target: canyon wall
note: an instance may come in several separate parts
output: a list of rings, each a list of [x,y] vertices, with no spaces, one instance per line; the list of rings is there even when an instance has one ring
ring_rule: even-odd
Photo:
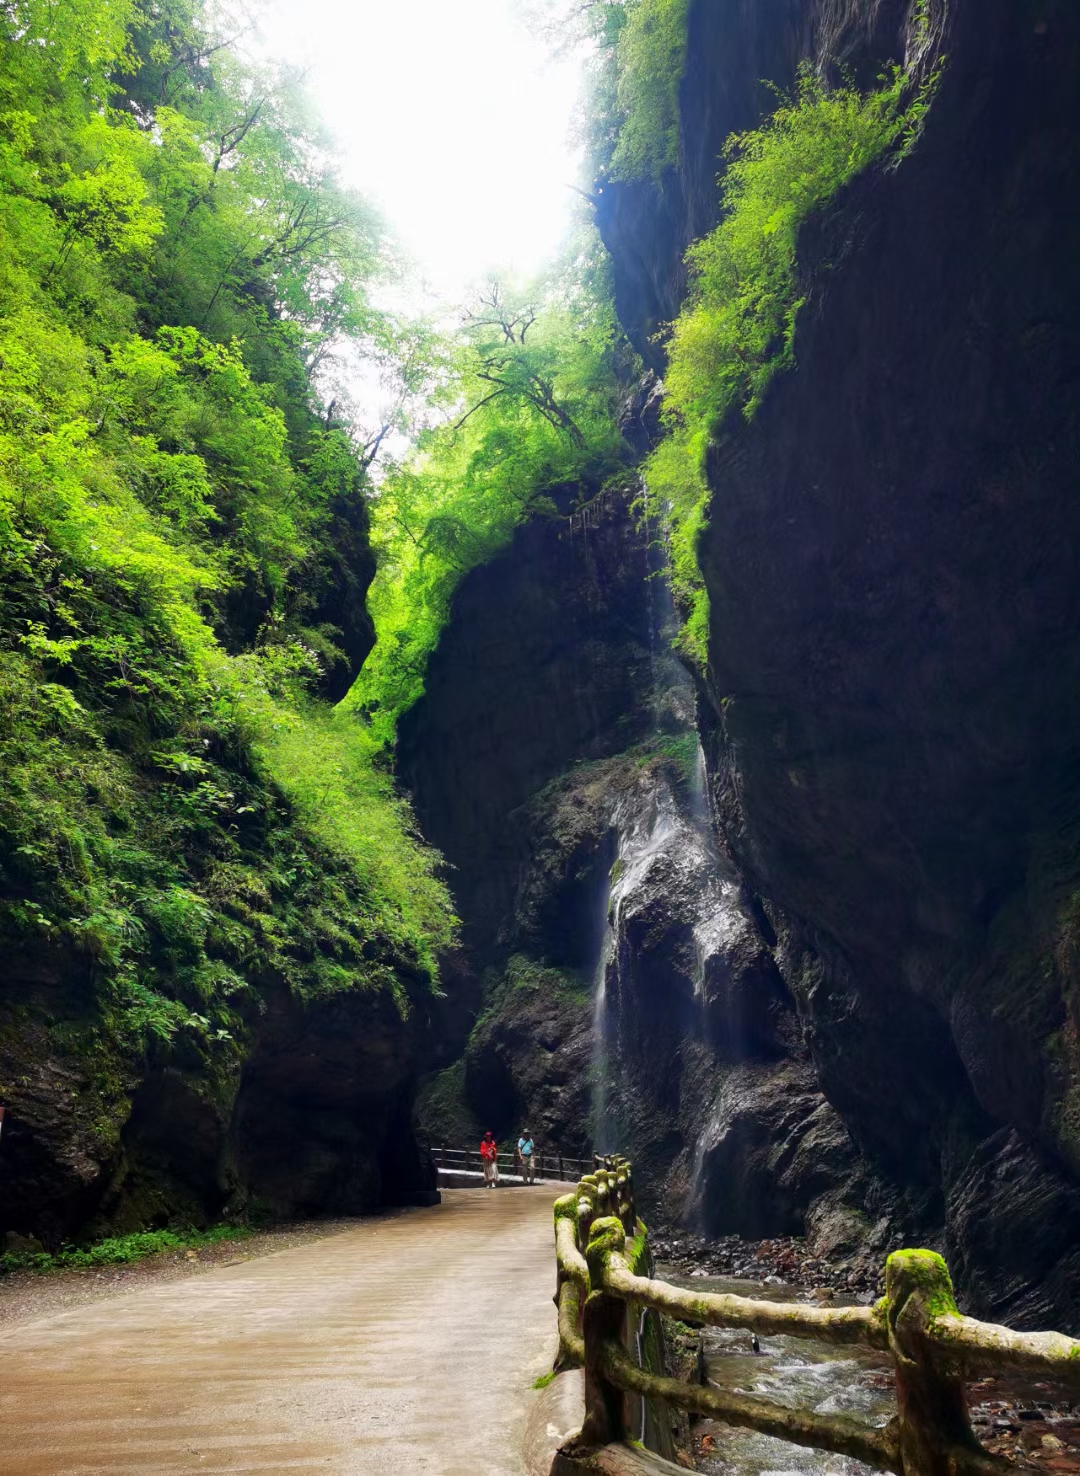
[[[632,596],[641,531],[619,511],[599,520],[588,561],[565,529],[524,530],[503,560],[467,580],[402,751],[423,821],[455,866],[475,999],[486,998],[451,1092],[470,1124],[486,1113],[578,1149],[615,1130],[648,1172],[658,1198],[715,1233],[805,1230],[823,1247],[872,1253],[913,1238],[945,1250],[970,1310],[1025,1323],[1075,1327],[1080,1319],[1080,1163],[1077,1026],[1080,605],[1076,320],[1080,307],[1080,17],[1066,4],[955,1],[920,8],[861,0],[692,0],[678,167],[656,183],[603,183],[596,216],[613,261],[619,317],[644,359],[662,375],[657,329],[677,311],[685,285],[683,249],[716,221],[718,153],[729,132],[754,124],[804,60],[867,85],[892,60],[923,74],[947,58],[924,128],[908,155],[862,175],[803,231],[796,367],[776,379],[753,420],[725,423],[708,457],[711,517],[699,551],[711,602],[710,664],[696,693],[645,664],[650,595]],[[603,1080],[607,1128],[596,1122],[597,1081]],[[531,639],[541,590],[545,643]]]
[[[820,1082],[865,1153],[894,1181],[928,1194],[945,1224],[945,1247],[967,1293],[982,1310],[1038,1322],[1080,1316],[1075,920],[1080,874],[1076,855],[1080,597],[1076,348],[1080,291],[1078,16],[1066,6],[951,5],[941,44],[948,62],[919,142],[902,164],[860,178],[803,242],[808,301],[799,319],[796,371],[778,380],[751,425],[728,424],[709,455],[712,518],[700,552],[712,603],[708,692],[716,717],[710,748],[715,802],[732,855],[774,915],[778,961],[796,1001]]]
[[[0,1248],[32,1239],[51,1249],[71,1238],[242,1215],[258,1219],[359,1212],[433,1196],[435,1173],[412,1133],[411,1107],[416,1078],[430,1063],[432,987],[376,937],[364,949],[311,905],[312,876],[328,881],[325,891],[348,908],[356,906],[338,862],[303,838],[283,797],[253,773],[248,763],[207,740],[204,751],[219,763],[231,790],[186,860],[218,910],[209,923],[207,902],[197,914],[212,957],[236,963],[231,1038],[206,1051],[202,1032],[176,1030],[135,1041],[116,1022],[117,989],[93,949],[50,935],[6,937],[0,985],[0,1101],[6,1105],[0,1141]],[[333,556],[312,571],[316,614],[338,627],[342,659],[323,678],[330,696],[340,696],[375,639],[364,599],[374,571],[365,501],[356,496],[333,507]],[[144,977],[170,982],[192,970],[193,942],[167,919],[145,929]],[[296,985],[323,958],[352,971],[354,987],[320,995]],[[147,795],[168,794],[171,776],[147,761],[142,778]],[[172,804],[193,803],[173,788]],[[231,637],[242,648],[241,627]]]

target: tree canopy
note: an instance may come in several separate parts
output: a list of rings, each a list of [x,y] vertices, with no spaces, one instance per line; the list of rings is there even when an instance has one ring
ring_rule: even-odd
[[[398,718],[422,693],[427,660],[448,614],[451,597],[464,574],[502,549],[523,519],[556,513],[552,495],[561,486],[585,501],[626,464],[628,453],[616,426],[620,360],[629,354],[615,324],[603,255],[592,231],[584,229],[565,261],[546,278],[521,290],[493,280],[464,314],[460,331],[446,346],[445,377],[434,395],[439,421],[420,434],[406,458],[388,474],[371,506],[378,571],[370,596],[378,640],[350,695],[350,704],[370,714],[374,736],[389,742]]]
[[[301,994],[386,985],[401,995],[402,977],[431,978],[455,927],[448,894],[361,721],[329,704],[330,675],[371,642],[363,601],[342,596],[362,576],[350,554],[366,555],[371,466],[389,426],[350,423],[341,411],[357,361],[395,378],[398,408],[407,392],[415,330],[372,305],[375,285],[395,270],[394,249],[374,210],[339,182],[328,143],[289,76],[246,68],[211,34],[189,0],[15,0],[0,13],[0,578],[0,931],[9,950],[64,949],[95,979],[98,1038],[135,1050],[144,1042],[226,1063],[243,1028],[244,1000],[276,979]]]

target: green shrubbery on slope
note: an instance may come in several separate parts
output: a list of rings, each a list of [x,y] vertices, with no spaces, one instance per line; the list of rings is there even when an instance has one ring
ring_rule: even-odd
[[[707,655],[708,599],[697,565],[697,541],[707,516],[708,493],[702,468],[706,447],[725,416],[736,407],[751,418],[775,373],[793,364],[797,316],[802,303],[797,263],[798,230],[810,215],[823,207],[845,183],[911,134],[926,106],[928,87],[913,97],[908,77],[896,68],[877,89],[865,94],[848,85],[829,90],[807,67],[801,71],[796,89],[759,128],[730,138],[725,149],[726,167],[721,180],[722,218],[715,230],[689,248],[690,288],[669,340],[664,417],[668,433],[643,468],[652,496],[669,508],[672,580],[685,620],[682,642],[685,651],[703,664]]]
[[[434,976],[435,955],[454,932],[448,895],[360,724],[319,699],[320,676],[343,634],[319,620],[316,592],[335,553],[328,531],[335,508],[366,524],[365,456],[347,429],[320,409],[314,378],[341,345],[384,356],[395,328],[371,308],[365,291],[388,251],[371,211],[337,185],[323,142],[281,80],[244,73],[202,34],[193,10],[178,2],[144,10],[125,0],[25,1],[5,11],[0,97],[0,930],[6,951],[60,950],[95,979],[100,1033],[130,1051],[152,1040],[224,1062],[234,1051],[247,998],[275,979],[301,994],[389,985],[400,991],[399,971]]]

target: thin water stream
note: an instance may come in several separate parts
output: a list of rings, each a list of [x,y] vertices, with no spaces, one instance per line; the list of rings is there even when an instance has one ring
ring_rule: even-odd
[[[613,1031],[607,977],[614,950],[614,933],[606,917],[607,896],[606,894],[604,929],[600,954],[594,979],[592,1047],[592,1141],[594,1153],[616,1152],[617,1133],[612,1113],[611,1090],[617,1044]]]
[[[794,1409],[847,1416],[875,1427],[884,1426],[896,1411],[894,1377],[888,1357],[868,1349],[839,1348],[812,1340],[783,1337],[760,1339],[760,1354],[754,1354],[749,1331],[706,1329],[703,1335],[707,1378],[718,1386],[755,1395]],[[975,1433],[990,1452],[1060,1476],[1080,1476],[1080,1403],[1069,1389],[1049,1381],[1028,1379],[1005,1372],[995,1377],[985,1377],[967,1386],[969,1410]],[[694,1424],[696,1468],[708,1476],[868,1476],[872,1469],[853,1459],[801,1447],[747,1430],[736,1430],[706,1419]],[[782,1283],[764,1283],[744,1278],[692,1276],[660,1262],[656,1271],[663,1279],[698,1292],[706,1290],[778,1301],[806,1300],[803,1289]],[[837,1295],[832,1305],[850,1305],[852,1299]]]
[[[709,1380],[722,1387],[753,1394],[787,1407],[826,1414],[842,1414],[882,1427],[895,1412],[893,1377],[887,1358],[869,1349],[841,1349],[817,1341],[784,1337],[761,1339],[761,1354],[753,1354],[749,1331],[709,1328],[703,1333],[706,1370]],[[712,1476],[870,1476],[871,1468],[851,1458],[807,1449],[750,1431],[730,1428],[704,1419],[695,1426],[698,1469]],[[689,1277],[669,1267],[659,1266],[656,1273],[669,1282],[697,1291],[712,1291],[777,1301],[797,1300],[803,1295],[798,1288],[734,1278]],[[835,1305],[847,1305],[845,1298],[837,1297]]]

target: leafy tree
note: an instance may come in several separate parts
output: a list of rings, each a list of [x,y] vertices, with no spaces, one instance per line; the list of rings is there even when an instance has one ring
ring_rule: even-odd
[[[9,954],[58,949],[92,963],[93,997],[83,1049],[102,1060],[143,1050],[170,1051],[210,1072],[230,1070],[254,995],[273,979],[302,996],[339,989],[391,988],[404,1007],[403,978],[435,979],[437,955],[453,938],[454,918],[435,854],[424,846],[358,718],[333,712],[317,695],[327,667],[342,660],[346,634],[320,617],[318,593],[338,565],[332,531],[343,510],[365,530],[371,471],[388,432],[353,427],[325,400],[339,366],[365,362],[397,381],[396,427],[416,386],[411,361],[426,340],[371,306],[372,285],[395,264],[376,213],[338,182],[326,142],[289,77],[244,70],[185,0],[138,7],[126,0],[14,0],[0,12],[0,782],[0,937]]]
[[[616,73],[615,96],[619,125],[608,172],[611,179],[649,178],[658,179],[665,169],[675,166],[678,156],[678,92],[685,66],[688,0],[629,0],[625,24],[620,29],[616,44]]]
[[[580,124],[590,179],[657,179],[678,161],[678,93],[686,62],[688,0],[529,0],[535,23],[557,49],[574,47],[584,59],[588,87]]]
[[[627,353],[617,332],[598,243],[585,234],[562,268],[528,292],[515,292],[499,281],[490,283],[466,313],[457,340],[446,349],[450,373],[436,394],[444,417],[419,437],[414,451],[385,478],[373,503],[373,536],[380,564],[370,600],[379,639],[351,694],[350,703],[370,715],[374,734],[384,743],[391,739],[398,716],[421,695],[427,661],[448,615],[453,592],[467,571],[499,552],[525,518],[553,514],[552,489],[574,485],[584,501],[625,464],[627,453],[616,427],[619,357]]]

